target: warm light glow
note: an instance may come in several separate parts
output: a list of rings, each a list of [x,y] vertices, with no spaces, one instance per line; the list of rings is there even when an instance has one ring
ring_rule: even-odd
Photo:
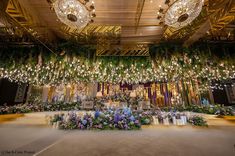
[[[75,28],[82,28],[86,26],[89,22],[90,20],[90,16],[89,12],[86,7],[77,0],[56,0],[53,4],[53,6],[57,15],[57,16],[60,20],[60,21],[69,26]]]
[[[97,92],[96,97],[102,97],[102,95],[103,97],[102,92]]]
[[[134,91],[130,93],[130,97],[134,97],[132,98],[136,97],[136,92]]]
[[[193,21],[200,13],[202,9],[203,3],[204,5],[204,0],[179,0],[172,4],[172,5],[168,10],[166,13],[165,18],[165,24],[167,24],[169,26],[177,28],[181,28],[187,25]]]

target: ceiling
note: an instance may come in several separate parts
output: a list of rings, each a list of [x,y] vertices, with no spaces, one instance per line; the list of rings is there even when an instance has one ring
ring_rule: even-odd
[[[68,27],[59,21],[48,0],[1,0],[6,2],[6,10],[3,5],[1,8],[0,30],[13,38],[18,35],[20,39],[28,35],[39,43],[50,44],[62,39],[66,40],[71,39],[75,39],[78,43],[85,44],[106,44],[106,42],[111,42],[108,44],[121,45],[135,45],[156,44],[163,41],[181,41],[184,45],[188,46],[201,39],[208,40],[218,40],[218,35],[220,40],[230,40],[234,41],[235,13],[235,4],[234,0],[205,0],[203,12],[193,23],[179,30],[164,25],[163,18],[158,20],[157,15],[160,5],[165,12],[174,1],[175,0],[171,0],[169,6],[165,4],[166,0],[95,0],[95,6],[96,18],[94,18],[94,23],[89,24],[87,27],[81,30],[73,29]],[[13,27],[13,33],[7,31],[7,27]],[[3,35],[0,39],[4,39]],[[4,14],[5,11],[7,15]]]
[[[102,25],[109,26],[121,26],[121,43],[134,43],[139,42],[150,43],[154,43],[159,41],[163,32],[162,26],[159,25],[159,21],[156,17],[157,11],[156,11],[159,5],[164,6],[164,0],[153,1],[147,0],[144,2],[143,9],[139,22],[137,31],[136,28],[136,15],[138,3],[141,1],[135,0],[95,0],[96,17],[93,23],[89,25],[93,25],[98,26]],[[58,20],[54,11],[50,9],[50,4],[45,0],[18,0],[23,7],[33,16],[34,22],[34,28],[49,36],[48,37],[53,39],[51,32],[53,32],[61,37],[64,37],[64,35],[61,31],[62,23]]]

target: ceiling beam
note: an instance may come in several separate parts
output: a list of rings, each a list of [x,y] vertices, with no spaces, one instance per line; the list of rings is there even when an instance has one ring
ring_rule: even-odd
[[[54,35],[50,29],[48,29],[48,25],[43,18],[40,17],[38,12],[36,8],[32,5],[31,4],[29,0],[18,0],[21,6],[24,6],[24,8],[33,19],[32,27],[35,27],[36,31],[44,37],[42,38],[44,38],[50,42],[56,40],[56,36]],[[43,29],[39,29],[39,27],[43,27]]]
[[[210,0],[209,7],[209,12],[210,10],[213,14],[210,17],[211,25],[211,29],[212,33],[214,33],[221,30],[225,27],[230,23],[235,20],[235,1],[233,0],[225,0],[221,1],[217,0]]]
[[[144,6],[145,2],[145,0],[138,0],[137,8],[135,20],[135,33],[137,33],[138,28],[140,20]]]
[[[210,30],[212,33],[216,33],[216,32],[221,30],[225,27],[231,22],[235,20],[235,1],[233,0],[222,0],[224,1],[216,0],[209,0],[208,6],[209,6],[208,10],[209,14],[207,21],[206,21],[200,26],[198,30],[196,30],[192,36],[187,39],[184,43],[184,46],[189,46],[199,39],[203,37],[206,33],[206,32]]]
[[[208,20],[205,20],[207,21],[203,23],[199,28],[199,29],[196,30],[193,35],[188,38],[184,43],[183,46],[187,47],[191,45],[206,34],[207,32],[208,31],[209,31],[211,27],[209,18]]]

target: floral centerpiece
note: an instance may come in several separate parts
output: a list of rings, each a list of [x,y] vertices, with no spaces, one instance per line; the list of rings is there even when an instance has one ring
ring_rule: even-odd
[[[96,111],[93,115],[86,113],[85,115],[81,116],[79,115],[75,112],[70,112],[67,114],[57,114],[52,117],[50,117],[50,124],[60,129],[73,129],[88,130],[92,129],[109,130],[115,130],[113,129],[120,130],[130,130],[139,129],[141,128],[141,124],[139,120],[140,116],[137,112],[133,112],[128,108],[126,108],[122,110],[120,109],[111,109],[104,111]]]

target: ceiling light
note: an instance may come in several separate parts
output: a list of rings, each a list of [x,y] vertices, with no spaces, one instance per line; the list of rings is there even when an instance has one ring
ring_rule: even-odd
[[[177,28],[181,28],[187,25],[193,21],[200,13],[202,9],[203,3],[204,5],[204,0],[179,0],[175,2],[170,6],[165,15],[165,24],[167,24],[169,26]]]
[[[89,8],[89,10],[86,6],[87,3],[88,5],[89,0],[86,0],[85,3],[82,3],[78,0],[55,0],[52,5],[59,20],[70,27],[79,29],[85,27],[91,20],[91,18],[96,16],[94,12],[91,10],[95,10],[94,3],[92,3]],[[92,14],[89,13],[92,11]]]

